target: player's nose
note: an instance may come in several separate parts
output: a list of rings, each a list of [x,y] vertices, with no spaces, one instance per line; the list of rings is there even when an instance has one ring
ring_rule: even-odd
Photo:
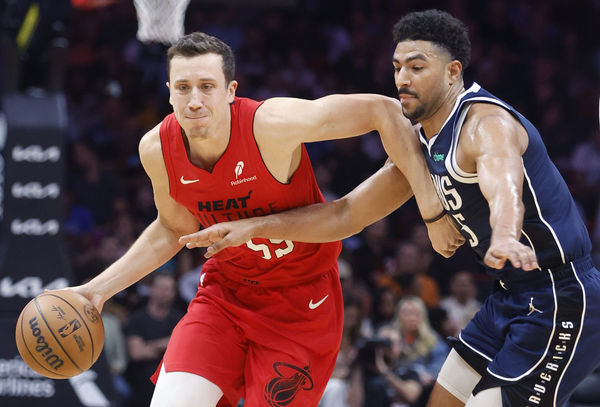
[[[410,86],[410,80],[407,74],[407,73],[406,69],[402,68],[401,68],[395,72],[395,83],[397,88],[399,89],[406,88]]]
[[[198,88],[193,88],[190,94],[190,98],[188,102],[188,107],[193,110],[201,109],[204,105],[203,94]]]

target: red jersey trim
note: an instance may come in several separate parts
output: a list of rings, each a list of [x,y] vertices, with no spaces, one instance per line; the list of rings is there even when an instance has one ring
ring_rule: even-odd
[[[170,122],[174,117],[174,112],[164,118],[160,126],[159,131],[159,135],[161,143],[161,150],[165,164],[167,172],[169,182],[169,195],[173,197],[176,201],[175,191],[177,191],[176,185],[172,184],[176,182],[174,166],[172,160],[172,156],[167,147],[165,152],[165,146],[169,146],[167,137],[168,133],[168,127]]]

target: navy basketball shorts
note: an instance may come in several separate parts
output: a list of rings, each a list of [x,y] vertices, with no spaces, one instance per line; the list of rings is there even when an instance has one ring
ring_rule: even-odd
[[[518,407],[528,406],[561,407],[577,385],[600,364],[600,272],[594,268],[591,258],[588,256],[556,268],[525,272],[531,274],[516,282],[502,280],[455,342],[455,350],[483,377],[473,390],[473,394],[492,387],[501,387],[503,406]]]

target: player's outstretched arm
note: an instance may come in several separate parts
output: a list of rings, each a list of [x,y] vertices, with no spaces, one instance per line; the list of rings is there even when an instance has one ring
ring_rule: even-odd
[[[373,94],[354,94],[352,95],[331,95],[312,101],[290,98],[274,98],[266,101],[257,112],[254,127],[256,137],[261,149],[261,153],[271,172],[280,180],[289,180],[290,164],[280,158],[290,155],[292,150],[298,154],[300,143],[356,136],[371,131],[378,131],[388,153],[409,182],[414,193],[423,219],[434,218],[444,210],[436,194],[423,157],[418,145],[418,138],[409,120],[404,117],[399,100]],[[447,217],[437,222],[427,225],[430,238],[434,249],[448,258],[464,240]]]
[[[86,297],[101,311],[104,302],[118,292],[130,286],[166,262],[183,247],[177,240],[181,234],[190,233],[198,229],[198,222],[192,214],[185,208],[174,201],[168,194],[168,179],[162,155],[157,126],[142,138],[140,145],[140,157],[143,165],[152,182],[154,193],[155,203],[158,210],[158,217],[143,232],[124,255],[104,271],[89,282],[73,289]]]
[[[395,104],[389,107],[389,114],[383,118],[384,120],[381,126],[380,134],[383,145],[387,153],[408,181],[414,194],[420,212],[423,219],[437,219],[431,222],[426,222],[429,237],[434,250],[445,257],[450,257],[465,241],[452,220],[448,215],[444,216],[444,209],[435,189],[421,149],[417,130],[404,115],[399,101],[394,100]]]
[[[497,106],[480,104],[473,106],[467,120],[467,127],[462,134],[466,136],[463,151],[469,156],[474,158],[479,181],[480,188],[490,207],[490,223],[492,230],[490,246],[484,258],[486,265],[500,270],[508,259],[514,267],[526,270],[532,270],[538,267],[536,256],[531,247],[523,245],[520,240],[524,211],[522,199],[522,190],[524,178],[522,155],[528,146],[528,139],[525,130],[509,112]]]
[[[293,151],[302,143],[339,139],[358,136],[373,131],[379,131],[384,122],[395,108],[396,101],[391,98],[375,94],[333,94],[314,100],[281,97],[268,99],[257,110],[254,123],[254,129],[259,145],[270,148],[276,147]]]
[[[409,199],[412,195],[408,182],[393,163],[388,162],[378,171],[348,194],[338,200],[301,207],[271,215],[217,224],[198,232],[180,237],[179,244],[185,244],[188,248],[201,247],[208,247],[206,257],[210,257],[226,247],[240,245],[255,237],[282,239],[307,242],[326,242],[338,240],[360,232],[366,226],[386,216]]]

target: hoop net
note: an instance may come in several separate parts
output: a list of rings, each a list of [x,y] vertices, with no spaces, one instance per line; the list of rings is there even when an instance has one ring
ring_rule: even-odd
[[[134,4],[136,9],[138,24],[137,38],[143,43],[156,42],[168,45],[172,44],[184,35],[184,24],[185,12],[190,0],[134,0]]]

